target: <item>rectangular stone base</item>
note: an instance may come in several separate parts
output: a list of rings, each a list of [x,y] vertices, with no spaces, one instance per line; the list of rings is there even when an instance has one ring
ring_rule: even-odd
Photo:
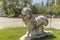
[[[52,32],[51,31],[47,31],[43,30],[45,31],[41,34],[33,36],[28,37],[27,35],[23,37],[20,38],[20,40],[29,40],[39,38],[48,36],[52,35]]]

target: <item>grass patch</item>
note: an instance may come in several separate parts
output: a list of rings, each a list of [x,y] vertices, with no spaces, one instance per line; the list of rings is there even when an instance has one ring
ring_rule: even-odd
[[[18,27],[16,28],[10,28],[0,29],[0,40],[19,40],[20,37],[25,34],[27,28],[23,27]]]
[[[0,40],[19,40],[20,37],[25,34],[25,33],[27,29],[26,27],[19,27],[15,28],[10,28],[0,29]],[[44,38],[38,39],[41,40],[60,40],[60,30],[55,29],[51,29],[47,28],[46,30],[52,31],[53,32],[53,36],[49,36]]]

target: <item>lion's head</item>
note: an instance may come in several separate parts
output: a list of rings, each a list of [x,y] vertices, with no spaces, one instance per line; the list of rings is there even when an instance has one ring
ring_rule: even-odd
[[[32,14],[32,10],[30,8],[26,7],[22,9],[22,14],[23,18],[25,16],[29,18],[30,18]]]

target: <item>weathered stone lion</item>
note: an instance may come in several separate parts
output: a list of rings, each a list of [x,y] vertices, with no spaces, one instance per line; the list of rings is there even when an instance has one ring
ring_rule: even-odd
[[[35,18],[34,15],[32,14],[32,10],[29,8],[28,7],[23,8],[23,10],[22,10],[22,18],[24,22],[27,26],[28,27],[27,33],[23,37],[20,38],[20,40],[28,40],[28,39],[26,39],[26,37],[32,37],[33,39],[34,37],[40,37],[39,35],[43,35],[44,34],[43,26],[47,26],[48,25],[48,19],[45,17],[44,16],[39,16]],[[30,40],[30,39],[29,40]]]

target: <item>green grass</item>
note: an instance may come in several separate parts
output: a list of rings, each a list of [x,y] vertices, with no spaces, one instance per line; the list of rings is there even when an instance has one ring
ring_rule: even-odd
[[[27,28],[22,27],[18,27],[16,28],[10,28],[0,29],[0,40],[19,40],[20,37],[25,34]]]
[[[19,27],[15,28],[10,28],[0,29],[0,40],[19,40],[20,37],[25,34],[25,33],[27,29],[26,27]],[[40,38],[39,40],[60,40],[60,30],[55,29],[51,29],[47,28],[48,29],[45,29],[50,31],[50,29],[53,33],[53,36],[49,36],[44,38]]]

